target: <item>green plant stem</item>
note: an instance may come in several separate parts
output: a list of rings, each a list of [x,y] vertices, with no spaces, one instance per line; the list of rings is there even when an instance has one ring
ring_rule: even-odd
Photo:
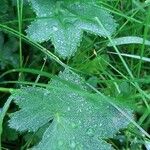
[[[42,71],[31,68],[22,68],[20,69],[15,69],[9,70],[5,72],[1,75],[0,74],[0,78],[1,78],[7,75],[8,74],[15,72],[22,72],[34,74],[41,74],[39,75],[44,76],[48,78],[54,77],[53,76],[53,75],[47,72]]]
[[[18,20],[18,24],[19,32],[21,35],[22,31],[22,19],[23,5],[23,0],[17,0],[17,8]],[[22,68],[22,63],[23,65],[22,59],[23,61],[22,54],[22,38],[20,35],[19,40],[19,56],[20,68]]]
[[[40,71],[42,72],[44,68],[46,63],[47,57],[45,57],[44,60],[44,62],[42,66]],[[33,86],[34,88],[35,86],[36,82],[37,84],[40,78],[40,74],[38,74],[37,79],[36,77],[35,84]]]
[[[11,88],[8,88],[0,87],[0,92],[12,93],[11,92],[15,89]]]
[[[142,61],[143,54],[144,56],[145,43],[148,33],[149,29],[150,17],[150,6],[148,9],[148,13],[146,19],[146,25],[144,29],[144,34],[143,43],[141,48],[141,52],[140,56],[141,58],[139,62],[137,76],[140,77],[140,75],[143,59]]]

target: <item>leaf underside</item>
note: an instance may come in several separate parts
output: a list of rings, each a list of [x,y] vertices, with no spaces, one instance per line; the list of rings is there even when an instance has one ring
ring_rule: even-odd
[[[53,78],[51,82],[48,84],[47,89],[36,87],[37,88],[30,87],[26,87],[18,90],[12,94],[13,97],[16,104],[19,106],[20,110],[12,114],[9,122],[9,126],[21,132],[26,131],[35,132],[44,125],[48,123],[50,124],[44,133],[42,139],[39,144],[30,149],[35,150],[94,150],[108,150],[113,149],[110,144],[106,143],[103,139],[111,137],[119,130],[117,129],[123,128],[127,126],[129,122],[120,112],[106,101],[105,101],[103,97],[99,95],[96,95],[98,101],[96,102],[90,97],[83,96],[82,93],[87,92],[84,83],[83,79],[76,74],[66,70],[58,75],[61,80],[60,80]],[[77,86],[80,92],[75,92],[75,89],[71,85],[61,81],[62,80],[71,83],[76,86]],[[124,111],[128,112],[127,110]]]
[[[36,14],[37,17],[35,21],[28,27],[27,32],[28,37],[30,37],[33,41],[40,42],[48,41],[50,38],[55,47],[56,52],[63,58],[69,57],[73,55],[76,51],[82,39],[83,31],[86,31],[99,36],[107,37],[108,33],[110,36],[115,30],[117,25],[111,15],[105,10],[101,7],[95,4],[95,3],[97,3],[92,0],[85,1],[81,0],[68,1],[68,0],[61,1],[59,0],[27,0],[30,2],[33,9]],[[97,17],[101,22],[107,31],[107,34],[100,25],[96,22],[95,17]]]

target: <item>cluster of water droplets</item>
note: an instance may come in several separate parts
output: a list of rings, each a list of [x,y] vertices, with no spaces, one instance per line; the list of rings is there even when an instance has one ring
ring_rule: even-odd
[[[44,0],[27,0],[30,2],[33,9],[38,17],[47,17],[53,15],[53,13],[55,9],[55,2],[54,1]]]
[[[16,103],[19,106],[20,110],[12,114],[11,119],[9,125],[13,128],[20,131],[28,131],[26,130],[35,131],[37,130],[46,123],[53,118],[52,112],[49,108],[50,106],[48,102],[49,100],[49,94],[50,94],[48,90],[41,88],[28,87],[24,87],[16,92],[13,96]]]

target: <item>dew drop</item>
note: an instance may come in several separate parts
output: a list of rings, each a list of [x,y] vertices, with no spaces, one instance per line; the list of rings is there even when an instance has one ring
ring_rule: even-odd
[[[63,141],[59,140],[58,143],[59,146],[62,146],[63,145]]]
[[[68,107],[67,110],[70,111],[70,107]]]
[[[58,28],[55,26],[53,26],[53,29],[54,31],[58,31]]]
[[[73,140],[70,144],[71,149],[72,148],[75,148],[76,146],[76,144]]]
[[[48,15],[45,13],[44,12],[43,17],[46,17]]]
[[[81,121],[79,119],[78,123],[81,124]]]
[[[74,128],[77,126],[75,123],[71,123],[71,127]]]
[[[48,96],[49,92],[47,90],[44,94],[44,96]]]
[[[86,133],[90,136],[92,136],[94,134],[93,129],[89,128]]]
[[[50,136],[51,135],[46,135],[46,138],[49,138]]]
[[[110,108],[110,106],[105,107],[108,108]]]
[[[82,112],[81,108],[80,110],[79,108],[79,112]]]

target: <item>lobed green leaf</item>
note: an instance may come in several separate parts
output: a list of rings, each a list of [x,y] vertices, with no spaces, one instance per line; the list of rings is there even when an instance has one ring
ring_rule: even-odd
[[[116,25],[115,21],[109,13],[101,7],[97,5],[96,5],[95,1],[88,0],[88,1],[77,0],[73,1],[69,1],[65,0],[66,1],[54,0],[29,0],[30,3],[37,16],[36,20],[31,24],[27,30],[28,37],[37,42],[41,42],[48,41],[50,38],[55,47],[56,52],[63,58],[69,57],[73,55],[76,51],[82,39],[83,31],[89,32],[93,34],[105,37],[107,37],[106,33],[105,32],[99,25],[95,19],[95,17],[99,18],[105,28],[110,36],[115,30],[117,25]]]
[[[46,124],[49,123],[48,127],[44,133],[41,141],[38,145],[32,148],[34,150],[66,150],[71,149],[80,150],[106,150],[113,149],[110,144],[106,143],[105,139],[114,135],[119,129],[127,126],[129,122],[118,110],[105,100],[103,96],[99,95],[95,95],[96,99],[83,95],[88,92],[84,83],[84,80],[78,75],[67,70],[63,71],[65,72],[59,74],[60,80],[53,78],[49,85],[48,84],[47,89],[36,87],[29,87],[23,88],[12,94],[16,104],[19,106],[20,110],[12,114],[9,122],[10,127],[15,129],[19,131],[36,131]],[[76,93],[74,86],[78,87],[79,91]],[[131,115],[131,113],[129,110],[125,110],[125,111]],[[70,84],[66,84],[67,81]],[[69,85],[73,83],[73,86]],[[109,100],[109,98],[106,99]]]

